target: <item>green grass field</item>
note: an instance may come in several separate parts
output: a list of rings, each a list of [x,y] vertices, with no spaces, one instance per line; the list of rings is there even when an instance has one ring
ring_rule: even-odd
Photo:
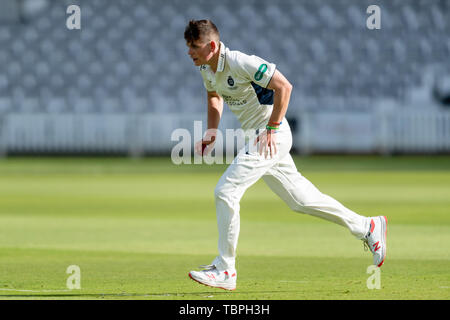
[[[213,192],[216,183],[225,169],[226,165],[173,165],[169,158],[152,158],[140,160],[116,158],[11,158],[0,160],[0,299],[282,299],[450,299],[450,156],[428,157],[316,156],[295,158],[299,170],[323,192],[335,198],[351,209],[364,215],[385,215],[389,218],[387,259],[381,270],[381,289],[369,290],[365,284],[369,275],[366,271],[372,260],[371,253],[363,251],[363,244],[342,227],[317,218],[292,212],[261,180],[248,190],[241,203],[241,230],[238,248],[238,288],[233,292],[201,286],[188,278],[188,273],[199,265],[210,263],[217,253],[217,232]],[[78,265],[81,270],[81,289],[68,290],[66,286],[68,265]]]

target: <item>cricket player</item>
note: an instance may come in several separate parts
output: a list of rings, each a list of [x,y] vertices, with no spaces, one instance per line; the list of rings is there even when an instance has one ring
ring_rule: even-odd
[[[290,153],[292,142],[292,135],[288,122],[285,117],[293,87],[275,65],[257,56],[230,50],[220,40],[218,28],[209,20],[191,20],[186,27],[184,35],[188,49],[188,53],[194,64],[199,67],[207,93],[207,130],[202,140],[197,142],[194,148],[196,153],[207,154],[211,151],[222,114],[224,100],[240,122],[244,131],[254,131],[254,137],[237,155],[220,179],[214,191],[218,230],[218,255],[210,265],[201,266],[203,270],[189,272],[189,278],[208,286],[231,290],[236,288],[237,271],[235,267],[236,251],[240,227],[240,200],[247,189],[261,178],[265,181],[272,191],[278,195],[294,211],[312,215],[335,223],[347,228],[358,239],[363,240],[373,254],[373,264],[379,267],[383,264],[386,254],[386,238],[387,220],[385,216],[365,217],[350,210],[334,199],[320,192],[314,185],[298,172]]]

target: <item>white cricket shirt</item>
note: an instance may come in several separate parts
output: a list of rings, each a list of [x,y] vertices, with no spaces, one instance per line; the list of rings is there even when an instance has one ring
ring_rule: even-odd
[[[217,70],[215,74],[208,65],[204,65],[200,66],[200,71],[203,78],[204,85],[207,90],[217,92],[224,100],[241,123],[243,130],[265,128],[273,110],[273,90],[266,89],[276,69],[276,65],[268,62],[254,55],[250,56],[238,51],[232,51],[226,48],[224,44],[220,41],[220,51]]]

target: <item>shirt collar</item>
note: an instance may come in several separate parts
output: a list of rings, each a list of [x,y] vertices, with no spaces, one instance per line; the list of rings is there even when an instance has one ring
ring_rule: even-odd
[[[218,61],[217,72],[222,72],[224,69],[225,65],[226,53],[226,49],[224,44],[222,43],[224,42],[220,42],[220,50],[219,57]]]

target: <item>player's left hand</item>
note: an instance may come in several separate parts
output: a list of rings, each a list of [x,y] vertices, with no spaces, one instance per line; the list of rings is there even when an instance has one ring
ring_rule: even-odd
[[[271,159],[273,156],[277,153],[276,142],[276,132],[272,130],[267,130],[266,128],[255,140],[254,145],[256,145],[259,141],[259,144],[258,151],[261,156],[263,152],[266,159],[269,154]]]

